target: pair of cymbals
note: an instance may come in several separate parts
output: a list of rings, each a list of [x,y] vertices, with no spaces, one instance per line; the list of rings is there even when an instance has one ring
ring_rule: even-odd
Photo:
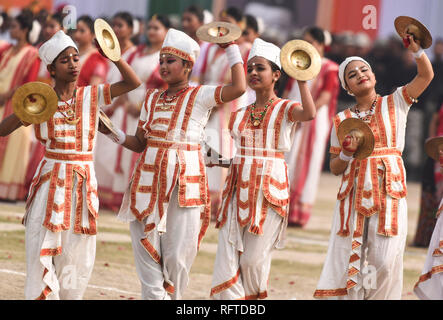
[[[354,158],[361,160],[366,158],[373,152],[375,145],[375,139],[372,131],[370,127],[363,121],[359,119],[353,118],[348,118],[341,122],[338,128],[337,136],[341,146],[347,135],[351,134],[353,130],[357,131],[361,137],[361,140],[359,146],[354,154]]]
[[[119,42],[111,26],[104,20],[99,18],[95,20],[94,25],[94,30],[95,36],[100,48],[103,52],[110,60],[115,61],[120,60],[121,56],[121,51],[120,47]]]
[[[432,44],[432,37],[428,29],[419,21],[411,17],[405,16],[400,16],[395,19],[394,24],[397,32],[403,40],[408,34],[413,36],[414,40],[418,40],[421,47],[425,49],[429,48]]]

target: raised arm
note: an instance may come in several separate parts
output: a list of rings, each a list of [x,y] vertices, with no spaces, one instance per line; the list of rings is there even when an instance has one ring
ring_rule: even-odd
[[[231,76],[232,80],[230,84],[223,87],[221,94],[222,102],[229,102],[236,99],[242,95],[246,90],[246,80],[245,73],[243,65],[243,61],[241,55],[238,45],[234,44],[230,44],[225,50],[231,67]],[[221,45],[222,48],[226,45]]]
[[[301,100],[302,106],[297,106],[299,107],[294,108],[293,115],[293,119],[296,121],[308,121],[314,119],[316,112],[316,107],[310,92],[310,90],[306,81],[298,81],[299,91],[300,89]]]
[[[13,113],[4,119],[3,120],[0,124],[0,137],[4,137],[10,134],[14,131],[22,126],[23,124],[19,118]]]
[[[421,48],[418,42],[417,42],[408,34],[408,39],[410,43],[408,49],[414,54],[417,65],[417,75],[406,87],[407,92],[409,96],[415,99],[418,98],[429,85],[432,80],[434,76],[434,72],[430,61],[426,54]]]
[[[134,71],[125,60],[121,59],[114,63],[120,72],[123,78],[123,80],[110,85],[111,99],[121,95],[126,93],[140,86],[141,81]]]

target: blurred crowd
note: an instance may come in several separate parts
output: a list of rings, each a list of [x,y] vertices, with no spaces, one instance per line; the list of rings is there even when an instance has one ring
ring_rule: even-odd
[[[224,17],[226,21],[238,24],[244,32],[239,41],[244,49],[243,53],[247,53],[255,38],[260,37],[281,47],[285,41],[301,37],[304,30],[296,30],[288,35],[288,39],[278,38],[272,28],[264,25],[263,19],[252,14],[244,14],[240,9],[233,7],[228,8],[222,12],[221,17],[214,17],[210,12],[192,4],[179,17],[153,14],[147,19],[134,16],[127,12],[118,12],[112,17],[102,17],[112,25],[118,37],[123,51],[133,48],[135,59],[140,58],[139,64],[147,62],[141,58],[146,57],[153,52],[158,52],[167,30],[171,27],[182,30],[198,41],[195,31],[202,25]],[[413,57],[404,47],[399,37],[393,36],[387,39],[371,40],[365,32],[357,33],[348,32],[333,34],[326,32],[327,36],[324,56],[339,64],[348,56],[358,55],[370,62],[377,78],[377,92],[382,96],[391,93],[398,87],[410,81],[416,73],[416,65]],[[429,135],[428,124],[433,116],[439,111],[443,101],[443,79],[443,39],[434,39],[433,52],[433,64],[435,77],[432,83],[411,111],[408,120],[407,142],[404,155],[409,180],[420,180],[424,161],[423,143]],[[3,48],[16,45],[18,40],[12,28],[16,26],[15,20],[20,16],[19,27],[27,31],[27,42],[37,48],[59,30],[64,30],[62,6],[51,12],[44,9],[36,12],[26,9],[1,12],[0,19],[0,62]],[[81,51],[93,46],[94,40],[93,22],[97,17],[82,16],[78,18],[77,28],[65,30],[77,43]],[[202,60],[196,63],[191,80],[196,84],[210,81],[204,73],[208,68]],[[149,70],[149,74],[140,77],[146,82],[143,90],[150,87],[159,87],[163,85],[160,78],[155,76],[155,70]],[[337,112],[349,107],[353,100],[341,87],[337,102]],[[93,73],[94,79],[88,78],[89,84],[93,82],[104,82],[109,80],[109,65]],[[129,99],[124,112],[136,118],[138,110]],[[33,80],[44,80],[45,66],[40,66],[40,72]],[[279,87],[280,95],[284,92],[288,78],[283,77]],[[206,47],[201,44],[201,57],[207,56]],[[328,160],[324,162],[324,170],[328,170]],[[51,82],[50,76],[45,80]],[[144,72],[142,66],[139,72]]]

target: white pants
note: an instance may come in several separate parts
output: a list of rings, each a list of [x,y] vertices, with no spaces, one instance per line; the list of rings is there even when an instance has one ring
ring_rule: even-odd
[[[147,237],[144,232],[145,224],[135,220],[130,223],[130,229],[135,260],[136,270],[141,283],[141,293],[142,299],[150,300],[175,299],[181,299],[184,292],[188,285],[189,277],[189,272],[197,254],[198,237],[200,230],[200,207],[183,208],[178,205],[177,185],[171,196],[167,214],[167,223],[166,228],[167,232],[161,235],[155,230],[151,231],[157,240],[152,243],[160,243],[160,247],[161,265],[154,261],[140,241],[140,239]],[[164,287],[165,282],[174,284],[174,293],[170,295]]]
[[[422,300],[443,300],[443,213],[441,213],[438,218],[437,222],[435,226],[428,250],[422,273],[414,289],[414,293]]]
[[[317,298],[360,300],[401,300],[403,284],[403,258],[407,233],[407,210],[402,209],[406,200],[402,199],[398,213],[398,236],[389,237],[377,234],[378,222],[378,213],[364,219],[365,223],[361,253],[360,272],[357,277],[357,285],[347,291],[347,295],[331,295]],[[349,260],[353,229],[349,237],[341,237],[336,234],[339,229],[340,221],[339,214],[335,214],[331,234],[327,256],[319,282],[316,290],[328,290],[333,291],[340,288],[346,288],[346,281],[348,277]],[[352,226],[355,215],[354,213],[351,217],[350,225]]]
[[[214,266],[211,295],[211,298],[221,300],[250,299],[265,298],[267,295],[267,287],[272,258],[271,254],[277,242],[283,226],[283,219],[269,207],[263,227],[263,235],[256,235],[249,232],[249,224],[242,228],[238,225],[236,213],[235,198],[233,196],[234,201],[231,201],[227,220],[225,225],[220,230],[216,258]]]
[[[51,289],[47,299],[60,299],[75,300],[82,299],[92,273],[95,258],[96,248],[96,235],[77,234],[73,233],[76,202],[74,194],[72,198],[71,221],[71,229],[64,231],[55,233],[42,226],[43,222],[45,218],[47,198],[49,183],[41,187],[35,197],[27,215],[25,223],[26,265],[25,299],[38,299],[47,286]],[[40,257],[41,247],[49,242],[53,242],[57,246],[62,248],[61,255]],[[77,182],[75,178],[73,190],[76,190]]]

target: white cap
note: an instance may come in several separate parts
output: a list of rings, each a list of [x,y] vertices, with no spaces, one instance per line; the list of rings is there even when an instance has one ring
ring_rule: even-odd
[[[78,52],[78,49],[72,38],[64,33],[65,32],[61,30],[56,33],[40,47],[39,51],[39,55],[41,59],[46,65],[50,65],[55,59],[59,54],[69,47],[74,47]]]
[[[280,48],[272,43],[266,42],[259,38],[256,38],[254,41],[248,57],[248,61],[254,57],[257,56],[262,57],[274,63],[281,69],[280,54]]]
[[[210,23],[214,21],[214,17],[212,13],[209,11],[205,9],[203,12],[204,18],[204,19],[203,23],[206,24]]]
[[[340,64],[339,69],[339,78],[343,89],[347,90],[344,78],[344,73],[347,66],[347,65],[353,61],[361,61],[364,63],[372,70],[371,66],[370,65],[367,61],[360,57],[356,56],[352,56],[347,58]]]
[[[175,55],[182,59],[195,63],[200,52],[200,47],[198,43],[184,32],[171,28],[168,31],[164,40],[160,54],[166,53]]]

